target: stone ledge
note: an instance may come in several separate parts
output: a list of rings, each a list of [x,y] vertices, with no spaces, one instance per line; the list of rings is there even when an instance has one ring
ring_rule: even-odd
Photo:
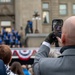
[[[27,33],[26,38],[29,37],[45,37],[49,34],[28,34]]]
[[[48,34],[27,34],[25,38],[25,43],[26,47],[39,47],[44,40]]]

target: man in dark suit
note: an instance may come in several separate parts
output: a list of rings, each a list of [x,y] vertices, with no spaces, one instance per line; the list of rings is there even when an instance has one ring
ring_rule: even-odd
[[[74,35],[75,31],[75,16],[73,16],[69,18],[64,22],[62,29],[62,31],[61,40],[59,37],[58,41],[59,39],[62,45],[61,51],[60,49],[61,55],[57,58],[50,58],[48,57],[50,50],[50,44],[51,44],[55,41],[56,37],[54,33],[49,34],[49,35],[42,44],[40,48],[39,49],[38,53],[37,53],[35,58],[34,61],[34,75],[75,75],[75,33]]]
[[[2,60],[0,60],[0,75],[8,75],[6,73],[6,69],[4,64]]]

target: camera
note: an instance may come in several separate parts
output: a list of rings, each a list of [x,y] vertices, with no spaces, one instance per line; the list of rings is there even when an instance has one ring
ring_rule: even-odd
[[[62,28],[63,24],[63,20],[61,19],[56,19],[52,20],[52,30],[55,35],[56,38],[57,36],[61,38]],[[57,39],[55,39],[55,47],[59,47],[59,44]]]
[[[63,20],[61,19],[55,19],[53,20],[52,21],[52,30],[55,34],[56,36],[61,37],[61,36],[62,30],[61,32],[63,24]]]

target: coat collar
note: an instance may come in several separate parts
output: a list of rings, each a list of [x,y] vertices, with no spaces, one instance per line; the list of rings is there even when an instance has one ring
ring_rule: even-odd
[[[63,53],[58,57],[65,56],[75,56],[75,45],[70,45],[72,46],[66,46],[61,48],[60,52]]]

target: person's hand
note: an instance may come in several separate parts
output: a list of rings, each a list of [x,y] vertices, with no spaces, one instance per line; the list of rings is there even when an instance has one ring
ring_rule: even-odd
[[[22,65],[22,68],[26,69],[26,65]]]
[[[54,43],[57,38],[56,37],[54,33],[53,32],[51,33],[46,37],[45,41],[51,44]]]
[[[62,47],[62,43],[61,38],[57,37],[56,37],[58,41],[60,47],[61,45]]]

